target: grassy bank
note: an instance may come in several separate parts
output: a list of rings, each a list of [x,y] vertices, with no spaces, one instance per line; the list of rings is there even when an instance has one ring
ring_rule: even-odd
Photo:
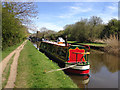
[[[32,44],[32,43],[28,41],[21,53],[19,58],[18,67],[18,71],[16,80],[15,85],[16,88],[77,88],[77,85],[73,83],[73,81],[66,75],[65,75],[63,71],[59,71],[48,73],[44,73],[45,70],[46,72],[54,69],[59,69],[58,65],[47,58],[44,54],[40,52],[36,49],[35,48]]]
[[[67,43],[77,43],[77,41],[67,41]]]
[[[107,46],[105,45],[107,44],[97,43],[77,43],[79,44],[92,46],[103,47]]]
[[[24,42],[23,41],[13,46],[9,47],[2,51],[2,60],[14,50],[20,45]]]
[[[95,46],[100,47],[104,47],[108,44],[100,43],[80,43],[76,41],[68,41],[68,43],[74,43],[84,45]]]

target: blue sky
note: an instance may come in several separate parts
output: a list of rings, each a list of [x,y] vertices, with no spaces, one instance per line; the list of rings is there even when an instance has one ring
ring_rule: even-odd
[[[96,16],[101,17],[105,24],[106,23],[111,19],[114,18],[116,18],[117,20],[118,16],[118,3],[116,2],[35,2],[35,4],[36,4],[38,8],[37,7],[38,13],[38,18],[39,19],[35,20],[34,24],[35,24],[38,30],[40,30],[40,28],[45,27],[51,30],[57,31],[62,30],[63,30],[63,27],[68,24],[74,24],[76,22],[81,20],[81,18],[88,18],[88,19],[92,16]]]

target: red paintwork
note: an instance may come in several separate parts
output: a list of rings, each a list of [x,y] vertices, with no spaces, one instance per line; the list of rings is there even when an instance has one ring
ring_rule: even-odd
[[[89,52],[90,48],[90,46],[88,45],[84,45],[84,46],[89,48],[87,52]]]
[[[89,69],[87,70],[79,70],[68,68],[70,69],[66,69],[65,71],[70,73],[79,74],[88,74],[89,73]]]
[[[84,53],[85,51],[84,49],[80,49],[78,47],[74,49],[69,49],[69,60],[68,63],[73,63],[76,62],[76,54],[72,52],[79,52],[79,53]],[[83,56],[83,54],[77,54],[77,62],[85,62],[85,60]],[[82,61],[81,61],[81,58],[82,58]],[[83,57],[83,58],[82,57]]]

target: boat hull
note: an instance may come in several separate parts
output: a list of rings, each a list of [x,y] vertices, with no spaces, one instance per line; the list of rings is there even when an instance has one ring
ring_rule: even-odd
[[[89,69],[87,70],[80,70],[69,68],[67,69],[65,69],[66,74],[67,73],[80,75],[84,75],[89,74]]]
[[[90,65],[76,65],[76,66],[66,69],[65,72],[73,74],[84,75],[89,74],[89,71]],[[70,67],[72,65],[70,64],[66,64],[66,67]]]
[[[72,69],[83,70],[88,70],[90,67],[90,65],[77,65],[73,67],[72,68]],[[66,64],[66,68],[67,67],[71,66],[71,64]]]

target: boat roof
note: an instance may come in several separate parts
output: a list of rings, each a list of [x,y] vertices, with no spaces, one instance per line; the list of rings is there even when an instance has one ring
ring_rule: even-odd
[[[56,43],[58,42],[48,41],[41,41],[43,42],[55,45],[65,47],[69,47],[64,45],[66,44],[65,43],[61,44]],[[78,45],[71,45],[69,46],[75,47],[82,47],[84,46]]]
[[[56,45],[61,46],[65,46],[64,42],[63,44],[58,44],[57,42],[49,41],[41,41],[43,42]]]

